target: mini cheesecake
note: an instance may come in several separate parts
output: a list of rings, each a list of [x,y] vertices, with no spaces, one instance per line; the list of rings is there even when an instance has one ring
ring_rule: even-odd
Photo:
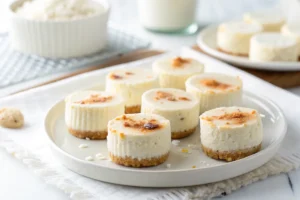
[[[200,101],[200,114],[211,109],[224,106],[229,106],[240,105],[242,101],[242,81],[239,77],[235,77],[223,74],[213,73],[203,73],[205,74],[193,76],[186,81],[186,91],[198,97]]]
[[[153,89],[146,92],[142,95],[142,106],[141,113],[157,114],[162,116],[169,120],[170,120],[171,125],[172,139],[177,139],[182,138],[188,136],[193,133],[198,125],[199,107],[199,100],[194,96],[184,91],[179,89],[167,88],[162,88],[158,89]]]
[[[251,24],[244,22],[237,21],[234,21],[230,22],[223,23],[218,27],[217,34],[217,45],[219,50],[226,53],[238,56],[248,56],[250,48],[250,40],[252,36],[262,31],[262,26],[258,24]]]
[[[212,158],[220,160],[231,161],[237,160],[246,157],[260,151],[263,138],[263,131],[262,122],[259,114],[256,110],[248,108],[238,107],[220,107],[203,113],[200,117],[200,123],[201,131],[200,136],[201,140],[202,148],[206,155]]]
[[[155,114],[150,114],[140,113],[138,114],[127,114],[119,116],[109,122],[108,127],[107,146],[111,160],[117,164],[132,167],[146,167],[155,166],[165,162],[169,154],[171,146],[171,135],[170,122],[163,117]]]
[[[106,78],[106,91],[112,92],[121,95],[125,100],[125,113],[139,113],[141,106],[141,97],[144,92],[150,89],[159,87],[158,82],[158,77],[151,70],[139,68],[132,68],[128,69],[121,69],[113,71],[108,74]]]
[[[297,40],[298,52],[298,60],[300,57],[300,27],[299,25],[291,24],[286,24],[282,27],[281,32],[282,34],[286,36],[291,37]]]
[[[161,87],[166,88],[170,88],[185,89],[185,82],[190,76],[203,73],[204,69],[204,65],[201,63],[195,60],[190,58],[174,57],[175,58],[163,58],[158,60],[153,63],[153,70],[159,77],[159,82]]]
[[[266,13],[260,12],[255,12],[253,13],[245,13],[243,17],[244,21],[248,23],[254,24],[258,24],[262,25],[264,33],[265,32],[279,32],[282,26],[285,22],[285,18],[280,14],[276,13],[264,12]]]
[[[296,39],[290,37],[284,36],[279,33],[261,33],[256,35],[251,38],[251,46],[250,50],[249,59],[253,61],[267,62],[274,61],[297,61],[298,59],[298,48]]]
[[[88,138],[93,140],[100,139],[106,139],[107,133],[107,125],[108,121],[114,118],[119,115],[124,114],[124,102],[122,98],[118,95],[112,93],[100,91],[80,91],[69,95],[65,100],[65,121],[69,131],[71,134],[79,138]]]

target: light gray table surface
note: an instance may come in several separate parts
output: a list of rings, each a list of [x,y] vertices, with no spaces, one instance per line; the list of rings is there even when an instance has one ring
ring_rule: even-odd
[[[41,199],[46,200],[61,200],[69,198],[63,192],[53,187],[46,184],[20,162],[2,150],[0,148],[0,200],[22,200],[24,199],[37,200]],[[151,33],[146,31],[139,25],[137,15],[136,4],[136,0],[110,0],[112,7],[112,12],[111,19],[114,23],[121,24],[125,28],[140,36],[149,40],[152,42],[152,48],[167,50],[174,50],[179,48],[184,45],[195,45],[196,35],[191,36],[165,35]],[[256,199],[261,200],[265,199],[269,200],[286,199],[292,200],[300,199],[300,171],[299,170],[288,173],[272,177],[265,180],[250,185],[222,198],[223,200],[250,199],[248,200]],[[202,0],[199,5],[198,20],[201,25],[218,22],[227,19],[241,15],[244,11],[265,8],[275,5],[279,1],[272,0]],[[1,14],[0,25],[0,30],[5,30],[7,22],[4,15]],[[300,87],[288,90],[300,96]],[[7,2],[1,1],[0,5],[0,9],[4,8]]]

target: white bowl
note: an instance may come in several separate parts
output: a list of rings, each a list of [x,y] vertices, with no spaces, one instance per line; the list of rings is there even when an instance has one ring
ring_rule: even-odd
[[[15,13],[16,8],[22,5],[26,0],[19,0],[12,3],[9,8],[10,18],[10,36],[11,44],[14,49],[27,54],[34,54],[45,57],[52,58],[63,58],[78,57],[94,53],[99,51],[105,47],[107,43],[107,24],[110,7],[107,0],[97,0],[97,2],[103,5],[106,11],[94,15],[78,19],[60,20],[52,21],[54,20],[42,21],[27,19],[21,17]]]

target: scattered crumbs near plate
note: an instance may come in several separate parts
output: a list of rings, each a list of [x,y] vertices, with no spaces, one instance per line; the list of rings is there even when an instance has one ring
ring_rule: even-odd
[[[186,148],[182,148],[181,151],[183,153],[189,153],[189,150]]]
[[[103,155],[100,153],[99,153],[95,155],[96,159],[102,160],[106,160],[107,158]]]
[[[95,159],[91,156],[88,156],[84,159],[88,161],[93,161]]]
[[[88,145],[86,144],[80,144],[78,147],[82,149],[84,148],[88,148]]]
[[[172,140],[172,144],[176,146],[178,146],[180,142],[180,140]]]
[[[171,164],[166,164],[166,168],[171,168]]]
[[[87,137],[84,139],[89,140],[91,139]]]
[[[195,150],[199,149],[199,146],[195,144],[188,144],[188,147]]]
[[[194,166],[193,164],[192,168],[196,168],[195,164]]]

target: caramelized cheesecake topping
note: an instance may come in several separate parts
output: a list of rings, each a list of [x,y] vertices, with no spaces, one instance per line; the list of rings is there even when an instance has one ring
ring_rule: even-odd
[[[177,100],[186,101],[190,101],[190,99],[186,97],[180,97],[176,98],[173,94],[166,92],[161,91],[157,91],[156,94],[156,96],[154,98],[155,100],[166,99],[169,101],[179,101]]]
[[[224,120],[229,121],[231,122],[226,122],[226,125],[235,124],[237,125],[246,123],[249,120],[253,119],[255,117],[256,111],[252,111],[251,113],[241,112],[226,113],[222,115],[218,116],[210,116],[202,117],[203,120],[211,121],[216,120]]]
[[[111,73],[110,76],[111,79],[118,80],[124,78],[122,76],[114,74],[115,73]]]
[[[134,73],[130,72],[125,72],[126,75],[134,75]]]
[[[141,131],[153,130],[161,128],[161,126],[162,125],[158,124],[157,120],[153,119],[149,120],[140,120],[138,121],[134,120],[131,118],[126,117],[126,115],[123,115],[122,118],[124,121],[123,123],[124,127],[134,128],[135,129],[139,129]]]
[[[189,59],[185,59],[181,57],[177,57],[173,59],[172,62],[172,66],[175,67],[182,67],[184,64],[189,63],[190,63],[190,60]]]
[[[200,81],[201,84],[207,87],[209,87],[215,89],[221,90],[225,90],[233,86],[230,85],[225,83],[223,83],[219,82],[213,79],[204,79]]]
[[[89,95],[91,96],[83,100],[75,102],[73,103],[84,104],[88,104],[103,103],[107,102],[111,100],[112,100],[113,97],[112,96],[102,97],[98,95],[100,94],[91,94],[93,95]]]

